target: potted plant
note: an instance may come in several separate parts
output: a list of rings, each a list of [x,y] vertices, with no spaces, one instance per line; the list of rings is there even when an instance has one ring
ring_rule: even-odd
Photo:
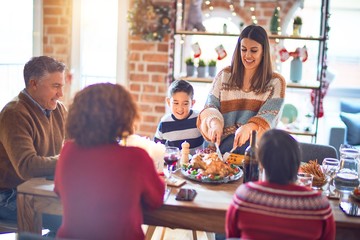
[[[206,69],[206,64],[204,60],[203,59],[199,59],[197,70],[197,76],[201,78],[205,77]]]
[[[194,65],[194,61],[192,57],[189,57],[185,59],[186,69],[186,76],[193,76],[194,74],[195,67]]]
[[[216,64],[217,64],[216,60],[211,59],[208,63],[208,72],[210,77],[215,77],[216,73]]]
[[[293,26],[293,35],[296,36],[300,36],[301,34],[302,18],[300,16],[296,16],[294,19]]]

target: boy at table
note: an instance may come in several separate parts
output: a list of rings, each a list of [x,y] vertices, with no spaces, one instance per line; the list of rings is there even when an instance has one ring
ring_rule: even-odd
[[[301,157],[300,149],[297,142],[294,138],[284,131],[276,129],[266,131],[260,141],[258,147],[257,156],[260,163],[263,167],[265,171],[265,181],[250,182],[240,185],[234,194],[233,201],[227,212],[226,219],[226,237],[231,238],[254,239],[335,239],[335,225],[333,213],[327,197],[322,195],[320,191],[314,191],[305,187],[296,184],[298,170],[300,165]]]
[[[191,84],[184,80],[175,80],[170,84],[168,91],[168,95],[166,99],[166,103],[170,109],[170,113],[165,114],[158,125],[154,139],[155,142],[160,142],[166,145],[181,148],[181,144],[185,141],[190,144],[190,154],[194,154],[196,150],[203,147],[204,139],[199,130],[197,129],[196,122],[199,112],[192,109],[192,108],[195,103],[194,94],[194,90]]]

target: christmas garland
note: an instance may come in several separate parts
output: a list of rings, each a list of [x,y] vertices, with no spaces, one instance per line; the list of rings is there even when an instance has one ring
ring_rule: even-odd
[[[160,41],[163,39],[164,35],[170,33],[170,26],[171,20],[169,16],[171,10],[167,7],[159,6],[154,4],[149,0],[135,0],[133,9],[128,12],[128,21],[130,24],[130,34],[135,35],[140,35],[144,40],[151,41]]]

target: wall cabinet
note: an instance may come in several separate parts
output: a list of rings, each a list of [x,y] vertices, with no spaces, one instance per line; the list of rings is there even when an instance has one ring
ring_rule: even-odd
[[[324,82],[326,74],[326,57],[328,33],[329,29],[328,25],[329,11],[329,0],[315,0],[318,2],[312,7],[312,11],[316,11],[317,20],[313,23],[309,23],[312,28],[316,28],[317,35],[313,34],[309,35],[304,31],[298,36],[294,36],[290,33],[286,34],[284,29],[284,34],[271,34],[268,32],[272,50],[274,68],[284,76],[287,81],[287,91],[286,96],[295,95],[298,106],[303,107],[310,104],[310,119],[302,118],[305,116],[298,116],[297,125],[285,124],[282,126],[292,134],[310,137],[311,142],[316,142],[316,138],[318,133],[318,118],[320,115],[321,91],[324,87]],[[202,39],[203,43],[200,45],[202,53],[212,52],[213,56],[216,54],[214,48],[223,41],[233,41],[233,46],[228,47],[228,61],[227,65],[230,63],[233,51],[240,32],[240,26],[236,32],[225,32],[220,29],[213,30],[211,25],[207,32],[185,30],[187,17],[186,15],[190,1],[177,1],[176,8],[176,18],[174,37],[174,58],[173,77],[176,79],[182,78],[192,82],[207,84],[212,82],[212,77],[198,78],[195,72],[194,76],[186,76],[185,58],[192,57],[193,52],[192,45]],[[296,82],[290,81],[290,59],[284,62],[279,61],[279,52],[280,48],[284,48],[289,52],[294,51],[296,47],[302,47],[306,45],[309,57],[307,61],[303,63],[303,77],[300,82]],[[288,11],[286,16],[280,19],[287,19],[292,28],[294,16],[294,12]],[[309,121],[310,125],[303,129],[304,121]],[[269,31],[270,20],[267,25],[262,27]],[[308,2],[312,4],[316,1],[305,0],[305,7]],[[313,99],[313,103],[309,103],[311,92]],[[307,98],[297,98],[296,95],[303,95]],[[304,21],[313,21],[305,17]],[[218,71],[223,67],[218,66]],[[245,7],[248,6],[245,0]],[[230,1],[223,0],[225,3]]]

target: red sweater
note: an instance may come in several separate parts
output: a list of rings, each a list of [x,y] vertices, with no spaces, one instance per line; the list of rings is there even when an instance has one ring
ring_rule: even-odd
[[[135,147],[123,147],[116,144],[103,145],[91,148],[81,148],[73,142],[67,142],[62,149],[55,173],[55,192],[60,196],[63,207],[63,221],[58,233],[58,237],[63,238],[90,239],[145,239],[141,226],[143,222],[142,208],[153,209],[160,207],[163,203],[164,183],[159,177],[152,160],[145,150]]]
[[[326,197],[322,196],[320,192],[312,191],[300,186],[294,185],[288,185],[284,186],[265,182],[250,182],[240,186],[234,195],[233,201],[228,210],[226,218],[226,233],[227,237],[241,237],[241,239],[300,239],[304,240],[309,239],[335,239],[335,222],[332,214],[332,210]]]

